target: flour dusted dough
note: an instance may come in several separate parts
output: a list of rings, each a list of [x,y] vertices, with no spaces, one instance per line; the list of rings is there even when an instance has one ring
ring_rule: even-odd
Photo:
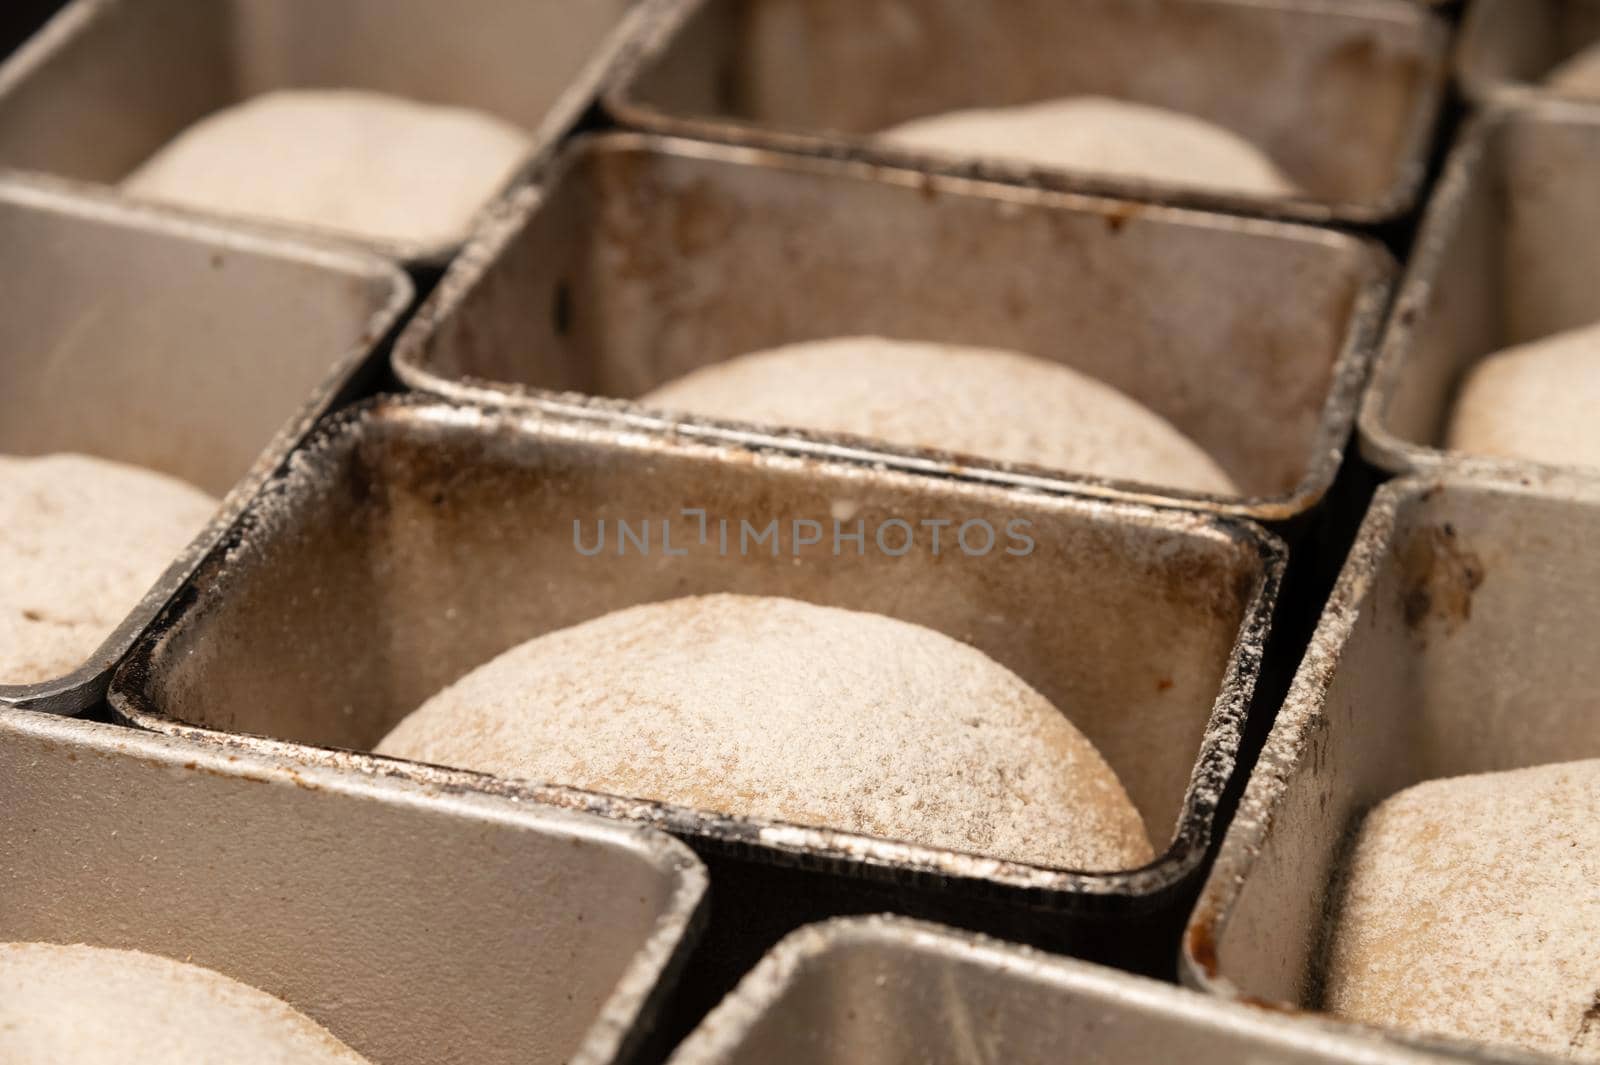
[[[368,1065],[364,1059],[308,1018],[276,998],[204,968],[132,951],[35,943],[0,943],[0,1060],[9,1065],[142,1065],[160,1063],[227,1063],[231,1065]]]
[[[1476,454],[1523,459],[1555,464],[1600,467],[1600,354],[1600,323],[1505,350],[1484,359],[1472,369],[1461,389],[1446,438],[1447,447]]]
[[[693,372],[642,397],[641,402],[667,410],[874,438],[889,442],[1224,495],[1237,495],[1237,488],[1210,457],[1158,415],[1109,386],[1063,366],[1016,352],[869,337],[850,337],[791,345],[749,354]]]
[[[1527,1049],[1587,1063],[1600,1060],[1600,760],[1430,782],[1399,793],[1373,810],[1360,831],[1334,939],[1327,977],[1327,1008],[1368,1023]]]
[[[773,598],[714,595],[635,607],[527,642],[469,674],[408,716],[376,748],[382,754],[721,812],[852,831],[908,842],[1078,870],[1128,869],[1148,862],[1152,852],[1138,813],[1095,748],[1054,706],[1013,674],[977,650],[931,630],[889,618]]]
[[[65,454],[34,458],[0,456],[0,684],[31,684],[62,676],[81,665],[118,625],[216,511],[217,501],[191,486],[152,471],[83,456]]]
[[[1600,44],[1596,44],[1577,54],[1554,69],[1547,77],[1546,84],[1550,87],[1572,95],[1600,100]]]
[[[904,147],[1008,160],[1046,167],[1090,171],[1109,176],[1205,187],[1213,190],[1279,197],[1296,195],[1300,190],[1259,148],[1225,128],[1188,114],[1114,99],[1086,96],[1005,108],[956,111],[913,120],[879,133],[880,138]]]
[[[123,189],[136,196],[198,208],[324,228],[366,238],[430,244],[458,242],[466,237],[475,214],[510,180],[531,146],[525,133],[491,116],[463,109],[427,105],[374,93],[342,90],[299,90],[269,93],[215,113],[186,130],[125,180]]]

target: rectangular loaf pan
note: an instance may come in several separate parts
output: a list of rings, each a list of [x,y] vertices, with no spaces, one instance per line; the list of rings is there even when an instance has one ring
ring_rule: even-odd
[[[672,1056],[668,1065],[972,1065],[977,1062],[1025,1065],[1080,1061],[1104,1065],[1140,1065],[1180,1061],[1198,1065],[1423,1065],[1452,1059],[1394,1046],[1371,1036],[1332,1033],[1319,1026],[1263,1013],[1120,972],[920,922],[879,916],[836,920],[800,929],[775,947]]]
[[[693,936],[706,887],[706,871],[682,845],[659,833],[567,812],[393,779],[363,777],[254,752],[229,751],[103,724],[15,710],[0,710],[0,865],[7,877],[0,898],[0,941],[82,944],[158,954],[212,968],[298,1007],[357,1051],[384,1065],[571,1063],[631,1062],[667,981]]]
[[[1493,108],[1468,125],[1455,147],[1426,214],[1359,415],[1362,455],[1388,472],[1455,472],[1505,478],[1556,475],[1556,468],[1532,462],[1473,455],[1442,449],[1457,391],[1466,373],[1482,358],[1504,348],[1600,320],[1600,243],[1592,236],[1600,230],[1600,107],[1537,101]]]
[[[1474,0],[1464,19],[1456,54],[1456,75],[1464,93],[1479,104],[1533,98],[1561,98],[1568,94],[1542,84],[1555,67],[1586,47],[1600,44],[1600,0]]]
[[[28,455],[73,451],[144,466],[187,481],[225,500],[221,518],[179,560],[83,666],[65,677],[30,685],[0,685],[0,703],[73,713],[99,701],[115,663],[218,536],[249,492],[358,378],[378,373],[393,329],[412,301],[413,288],[401,270],[364,254],[201,222],[163,209],[133,205],[46,179],[0,178],[0,286],[9,307],[0,320],[0,453]]]
[[[205,115],[268,91],[305,87],[363,89],[436,104],[475,109],[510,122],[528,133],[533,144],[513,184],[524,179],[590,107],[658,0],[472,0],[451,4],[422,0],[74,0],[0,68],[0,165],[114,186],[169,141]],[[416,267],[441,266],[456,248],[344,237]]]
[[[261,495],[119,675],[110,698],[117,714],[142,727],[250,747],[288,740],[307,759],[323,748],[368,751],[399,719],[463,673],[530,638],[639,603],[719,591],[776,595],[886,614],[944,632],[981,649],[1069,713],[1121,777],[1160,855],[1143,870],[1094,874],[1031,866],[867,837],[489,778],[360,754],[339,755],[340,764],[523,796],[668,828],[703,851],[745,868],[807,870],[841,897],[870,888],[904,905],[937,897],[980,923],[1005,908],[1034,915],[1020,928],[1065,941],[1102,921],[1130,927],[1107,951],[1159,934],[1196,880],[1213,834],[1219,793],[1231,776],[1283,563],[1281,544],[1249,523],[910,475],[865,462],[817,460],[586,421],[562,421],[516,411],[385,396],[332,418]],[[756,527],[848,511],[870,531],[891,520],[1032,521],[1036,549],[1026,557],[937,553],[924,537],[903,557],[791,548],[718,551],[716,538],[680,557],[632,549],[589,557],[575,549],[574,525],[677,516],[686,506]],[[723,914],[775,901],[741,894]],[[799,909],[824,903],[810,896],[776,900]],[[774,890],[794,892],[804,880],[793,876]]]
[[[1410,477],[1380,490],[1250,781],[1185,936],[1183,965],[1186,981],[1223,997],[1296,1010],[1316,1009],[1327,911],[1348,840],[1370,808],[1404,788],[1429,780],[1600,757],[1600,735],[1592,711],[1600,670],[1588,637],[1600,620],[1595,601],[1583,591],[1600,579],[1600,496],[1591,483],[1533,487],[1460,478]],[[1463,1044],[1454,1044],[1469,1061],[1482,1058]]]
[[[1443,23],[1419,5],[1372,0],[1333,3],[1280,0],[1014,0],[998,4],[944,0],[677,0],[605,99],[612,115],[629,127],[766,148],[797,150],[994,179],[1325,223],[1379,223],[1406,215],[1421,190],[1446,78],[1448,33]],[[1081,95],[1109,97],[1188,113],[1221,125],[1263,149],[1307,194],[1284,199],[905,150],[878,143],[871,134],[912,118],[977,107],[1000,107]]]
[[[1302,517],[1322,500],[1339,466],[1389,293],[1392,264],[1385,252],[1361,238],[1305,227],[975,182],[853,163],[633,134],[611,134],[577,141],[534,189],[518,195],[454,265],[396,344],[396,371],[413,388],[460,399],[519,404],[608,418],[623,411],[643,425],[667,425],[666,417],[625,402],[688,372],[764,347],[839,336],[872,335],[1010,349],[1067,365],[1118,389],[1160,415],[1210,454],[1243,490],[1244,497],[1213,496],[863,441],[708,421],[693,428],[710,439],[757,440],[820,455],[873,453],[909,468],[1045,486],[1070,481],[1078,491],[1278,521]]]

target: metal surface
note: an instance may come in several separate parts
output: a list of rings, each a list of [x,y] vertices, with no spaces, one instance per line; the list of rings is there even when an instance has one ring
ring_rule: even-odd
[[[1464,93],[1478,103],[1564,97],[1565,93],[1541,84],[1546,76],[1559,64],[1588,46],[1600,45],[1600,0],[1474,0],[1464,19],[1456,57],[1456,75]]]
[[[1600,603],[1581,592],[1600,579],[1600,487],[1577,480],[1534,487],[1457,478],[1411,478],[1393,482],[1380,491],[1257,766],[1185,936],[1185,980],[1227,998],[1316,1009],[1329,896],[1351,835],[1369,808],[1402,789],[1426,780],[1600,757],[1600,736],[1592,712],[1600,668],[1588,638],[1600,620]]]
[[[674,1054],[668,1065],[1037,1065],[1067,1061],[1084,1065],[1148,1065],[1179,1060],[1195,1065],[1418,1065],[1449,1059],[1389,1044],[1374,1037],[1334,1032],[1318,1024],[1276,1017],[1124,973],[930,925],[887,916],[833,921],[802,929],[781,942]]]
[[[114,710],[138,726],[257,748],[274,740],[364,752],[428,695],[515,644],[629,605],[713,591],[779,595],[890,615],[950,634],[985,651],[1068,711],[1121,777],[1160,854],[1144,869],[1100,875],[1049,869],[815,828],[765,822],[348,754],[338,761],[417,779],[494,790],[665,827],[707,851],[764,867],[808,870],[914,895],[931,892],[986,915],[999,902],[1056,913],[1028,918],[1040,933],[1068,937],[1083,926],[1153,928],[1195,877],[1211,837],[1218,794],[1231,775],[1283,561],[1279,542],[1246,523],[914,476],[865,463],[830,462],[512,411],[442,404],[417,398],[383,398],[337,416],[308,444],[191,581],[180,603],[119,673],[111,697]],[[693,520],[678,516],[686,506],[753,527],[846,514],[870,531],[889,520],[1031,521],[1035,550],[1025,557],[935,553],[925,536],[903,557],[781,546],[722,554],[715,534],[682,557],[633,549],[586,558],[575,549],[574,521],[583,521],[589,543],[596,521],[675,519],[674,544],[693,543]],[[296,746],[301,758],[335,757]]]
[[[295,87],[358,88],[493,114],[525,130],[534,142],[514,184],[524,178],[585,113],[659,0],[461,0],[448,4],[422,0],[76,0],[0,69],[0,166],[46,172],[84,181],[115,184],[186,128],[208,114],[264,92]],[[415,265],[441,265],[456,249],[333,235]]]
[[[1457,472],[1506,478],[1554,476],[1556,467],[1440,449],[1458,388],[1468,370],[1485,356],[1510,346],[1600,320],[1600,243],[1591,238],[1600,225],[1600,107],[1538,102],[1492,110],[1468,126],[1454,150],[1426,215],[1359,416],[1362,455],[1391,472]]]
[[[1338,468],[1389,292],[1392,263],[1376,245],[1356,237],[1311,228],[939,177],[901,170],[634,134],[612,134],[578,141],[547,174],[544,189],[522,192],[471,244],[396,343],[396,372],[412,387],[458,399],[515,404],[655,428],[672,425],[710,441],[754,442],[823,457],[869,453],[907,468],[1077,491],[1282,522],[1305,514],[1323,498]],[[632,397],[702,366],[783,342],[868,333],[1014,349],[1071,366],[1117,388],[1169,420],[1224,467],[1246,496],[1217,497],[860,441],[652,415],[633,404],[589,397]]]
[[[606,98],[607,107],[625,126],[762,147],[801,150],[992,178],[1321,222],[1376,223],[1406,214],[1420,191],[1446,74],[1446,26],[1421,6],[1377,0],[1027,0],[978,4],[960,0],[675,0],[675,10],[652,28],[646,44]],[[913,152],[876,143],[871,134],[912,118],[965,108],[1007,106],[1088,93],[1189,112],[1230,129],[1258,145],[1308,193],[1301,199],[1277,199]]]
[[[705,870],[681,844],[651,831],[469,793],[299,764],[256,752],[231,752],[111,726],[22,711],[0,710],[0,941],[41,941],[140,950],[206,966],[280,997],[381,1065],[603,1063],[627,1061],[692,935],[706,887]]]
[[[191,482],[225,500],[220,516],[83,666],[68,676],[35,685],[0,685],[0,703],[73,713],[100,700],[112,667],[216,538],[253,489],[359,373],[382,368],[373,359],[412,300],[412,286],[398,268],[366,255],[203,223],[174,212],[126,204],[44,179],[0,178],[0,429],[0,453],[25,454],[75,451],[149,467]]]

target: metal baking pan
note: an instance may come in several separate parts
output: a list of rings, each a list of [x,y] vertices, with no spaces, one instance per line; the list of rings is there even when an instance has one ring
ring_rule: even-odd
[[[1590,237],[1600,230],[1600,108],[1549,102],[1531,102],[1492,109],[1470,124],[1455,147],[1425,217],[1359,416],[1360,447],[1366,459],[1391,472],[1454,471],[1499,477],[1550,476],[1556,468],[1531,462],[1473,455],[1441,448],[1460,381],[1478,360],[1506,347],[1600,320],[1600,243]]]
[[[1337,472],[1390,290],[1392,264],[1385,252],[1362,238],[1301,226],[976,182],[869,165],[635,134],[608,134],[576,141],[535,189],[518,194],[462,255],[396,343],[396,373],[414,389],[477,402],[525,404],[574,416],[627,417],[642,427],[672,425],[714,441],[775,443],[815,456],[874,454],[905,468],[1047,487],[1070,481],[1077,491],[1277,521],[1302,517],[1320,502]],[[1061,362],[1114,386],[1166,418],[1216,459],[1246,494],[1242,497],[1210,496],[869,442],[654,415],[626,400],[699,367],[778,344],[856,333],[1009,348]]]
[[[857,907],[894,908],[1167,969],[1213,834],[1218,795],[1231,777],[1283,563],[1279,541],[1246,522],[907,474],[866,461],[820,460],[661,432],[409,397],[381,397],[333,416],[262,494],[119,673],[110,697],[114,712],[135,725],[252,750],[289,740],[298,756],[470,789],[494,790],[667,828],[709,857],[725,920],[767,927],[717,960],[747,964],[792,926]],[[1038,867],[854,835],[483,777],[343,751],[367,751],[421,701],[472,668],[527,639],[631,605],[711,591],[771,594],[888,614],[944,632],[983,650],[1064,708],[1120,775],[1160,854],[1145,869],[1093,874]],[[1037,548],[1025,557],[952,557],[921,538],[904,557],[816,548],[722,552],[712,535],[682,558],[659,551],[589,557],[576,550],[574,521],[676,519],[673,543],[696,544],[690,506],[731,524],[827,520],[844,505],[869,531],[890,520],[1031,521]]]
[[[800,929],[775,947],[673,1055],[668,1065],[958,1065],[997,1063],[1024,1065],[1077,1061],[1106,1065],[1143,1065],[1180,1060],[1198,1065],[1420,1065],[1450,1059],[1249,1009],[1120,972],[918,922],[882,916],[836,920]]]
[[[585,114],[658,0],[475,0],[447,5],[428,0],[238,0],[74,0],[0,69],[0,165],[113,186],[186,128],[208,114],[264,92],[293,87],[359,88],[490,113],[525,129],[534,143],[515,183],[536,169],[541,159]],[[441,266],[456,249],[335,235],[416,267]]]
[[[225,498],[220,520],[203,534],[81,668],[64,677],[33,685],[0,685],[0,703],[64,712],[80,711],[102,698],[111,668],[223,530],[229,517],[318,417],[360,379],[381,373],[390,333],[412,301],[412,286],[398,268],[368,255],[201,222],[180,213],[122,202],[45,178],[0,177],[0,287],[7,312],[0,316],[0,453],[29,454],[75,451],[154,468]]]
[[[1592,711],[1600,667],[1586,637],[1600,621],[1600,604],[1580,591],[1600,580],[1600,488],[1590,481],[1530,486],[1460,477],[1411,477],[1392,482],[1379,492],[1259,762],[1186,933],[1183,961],[1185,981],[1223,997],[1281,1009],[1312,1010],[1318,1007],[1328,895],[1338,876],[1344,845],[1369,809],[1394,793],[1426,780],[1600,757],[1600,735]],[[1451,1044],[1473,1061],[1471,1049]]]
[[[0,710],[0,941],[79,943],[159,954],[206,966],[286,1000],[373,1061],[393,1065],[445,1063],[605,1063],[630,1061],[697,927],[707,883],[705,870],[682,845],[659,833],[596,818],[398,780],[370,778],[284,760],[263,752],[228,751],[104,724],[15,710]]]
[[[1448,31],[1424,6],[1378,0],[1021,0],[979,4],[962,0],[675,0],[675,9],[651,28],[646,43],[605,97],[608,109],[624,126],[766,148],[799,150],[1003,180],[1325,223],[1369,224],[1394,220],[1409,212],[1421,189],[1446,78]],[[1006,106],[1077,95],[1112,97],[1193,114],[1229,129],[1260,146],[1307,194],[1293,200],[1238,194],[906,151],[878,143],[870,134],[913,118],[964,108]]]
[[[1554,68],[1586,47],[1600,44],[1600,0],[1474,0],[1464,19],[1456,57],[1456,76],[1465,94],[1477,102],[1565,96],[1562,91],[1542,84]]]

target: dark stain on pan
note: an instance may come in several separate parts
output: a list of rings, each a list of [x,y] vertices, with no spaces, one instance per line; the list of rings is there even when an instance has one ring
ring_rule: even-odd
[[[1600,1045],[1596,1043],[1595,1037],[1600,1035],[1600,991],[1596,991],[1592,997],[1591,1003],[1582,1015],[1577,1029],[1569,1045],[1569,1050],[1578,1051]]]
[[[1214,929],[1217,916],[1214,912],[1207,911],[1203,914],[1198,914],[1191,922],[1186,934],[1186,942],[1189,958],[1197,969],[1209,979],[1215,980],[1221,975]],[[1236,998],[1242,1005],[1269,1012],[1293,1016],[1305,1015],[1308,1011],[1294,1005],[1240,993]]]
[[[1213,927],[1216,916],[1213,912],[1196,913],[1187,932],[1187,946],[1189,957],[1202,974],[1209,979],[1216,979],[1220,973],[1218,961],[1217,949]]]
[[[1451,523],[1417,531],[1402,554],[1402,606],[1407,625],[1414,631],[1422,631],[1431,621],[1441,624],[1447,634],[1452,634],[1471,618],[1474,594],[1487,577],[1483,559],[1465,545]]]
[[[1119,234],[1129,222],[1138,217],[1145,209],[1144,205],[1136,202],[1118,203],[1107,209],[1104,215],[1105,224],[1109,232],[1113,234]]]

